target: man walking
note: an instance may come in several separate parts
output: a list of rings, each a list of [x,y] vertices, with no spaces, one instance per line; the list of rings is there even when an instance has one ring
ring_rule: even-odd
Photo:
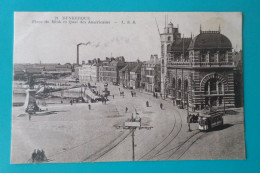
[[[89,106],[89,110],[91,110],[91,105],[89,103],[88,108]]]
[[[128,109],[128,107],[125,108],[125,113],[127,113]]]
[[[163,108],[163,104],[161,102],[160,107],[162,111]]]
[[[146,107],[149,107],[149,103],[150,102],[146,101]]]

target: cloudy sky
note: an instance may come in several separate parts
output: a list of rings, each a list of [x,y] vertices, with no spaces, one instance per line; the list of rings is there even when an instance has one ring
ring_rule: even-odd
[[[160,33],[162,33],[165,25],[165,15],[168,15],[168,22],[172,22],[176,28],[179,24],[179,31],[186,37],[190,37],[192,32],[196,36],[199,32],[200,23],[203,30],[217,30],[221,25],[221,33],[225,35],[231,40],[233,48],[238,49],[242,49],[242,17],[241,13],[172,13],[168,12],[146,13],[101,13],[87,12],[75,13],[69,12],[63,13],[57,12],[53,13],[31,12],[19,12],[15,13],[14,58],[14,63],[46,63],[76,63],[77,51],[77,44],[90,42],[87,46],[81,45],[79,51],[80,61],[96,58],[104,59],[106,57],[115,56],[124,56],[127,61],[134,61],[138,59],[143,60],[148,60],[151,54],[160,54],[160,39],[156,23],[158,23]]]

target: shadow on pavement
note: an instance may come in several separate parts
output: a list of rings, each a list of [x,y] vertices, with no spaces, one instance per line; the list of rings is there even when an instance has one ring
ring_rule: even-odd
[[[220,126],[212,129],[211,131],[218,131],[226,129],[233,126],[233,124],[223,124],[223,126]]]

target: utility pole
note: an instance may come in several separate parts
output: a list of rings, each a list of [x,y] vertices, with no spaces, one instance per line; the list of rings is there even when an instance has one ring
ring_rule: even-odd
[[[188,132],[191,132],[190,123],[189,109],[188,97],[189,93],[187,89],[187,98],[186,96],[187,100],[186,103],[187,101],[187,110],[188,124],[188,128],[189,126]]]
[[[135,161],[135,147],[134,138],[134,134],[135,128],[132,128],[132,160]]]
[[[145,129],[149,130],[153,127],[149,126],[141,126],[141,118],[134,118],[133,113],[132,114],[131,119],[126,121],[125,121],[124,125],[120,126],[116,126],[117,130],[118,128],[129,129],[132,133],[132,161],[135,161],[135,144],[134,135],[135,137],[134,133],[136,129],[137,128],[141,129]]]

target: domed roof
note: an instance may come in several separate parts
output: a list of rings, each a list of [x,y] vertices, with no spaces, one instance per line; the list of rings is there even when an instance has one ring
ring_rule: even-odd
[[[218,31],[201,31],[201,32],[198,36],[194,37],[194,38],[191,42],[188,49],[190,50],[195,49],[232,49],[232,45],[229,39]]]

